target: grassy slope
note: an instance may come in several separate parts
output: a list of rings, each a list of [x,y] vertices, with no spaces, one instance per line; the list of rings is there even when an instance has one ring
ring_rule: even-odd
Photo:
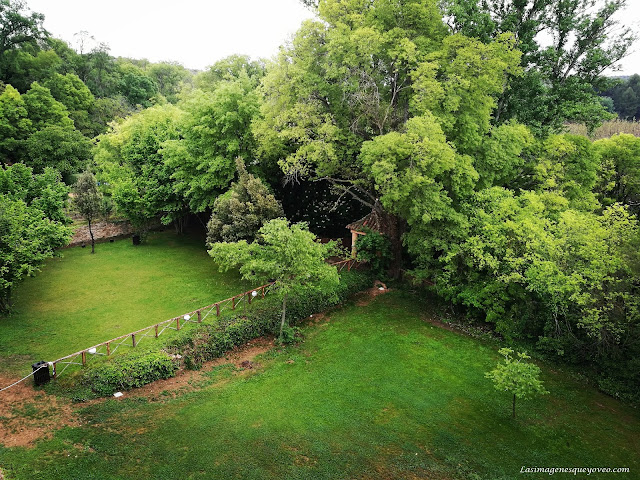
[[[96,245],[96,254],[91,255],[89,249],[76,248],[64,250],[61,258],[51,259],[37,276],[27,280],[15,290],[15,311],[10,317],[0,319],[0,357],[11,357],[16,368],[23,369],[32,360],[52,360],[81,349],[228,297],[247,288],[235,273],[220,273],[204,249],[204,239],[198,236],[178,236],[170,232],[152,233],[146,244],[134,248],[130,239]]]
[[[59,432],[54,439],[40,443],[35,449],[0,450],[0,464],[10,468],[11,478],[74,479],[102,478],[173,479],[177,478],[308,479],[362,478],[517,479],[521,466],[553,466],[630,467],[632,472],[640,472],[640,416],[638,412],[577,382],[564,374],[543,366],[545,384],[552,394],[519,405],[517,420],[510,419],[510,398],[494,390],[483,374],[499,360],[494,348],[423,322],[422,308],[401,293],[389,293],[367,307],[348,306],[335,312],[328,323],[307,328],[307,340],[301,346],[269,354],[261,360],[265,369],[235,377],[228,368],[211,372],[211,387],[158,404],[139,400],[109,401],[85,408],[84,426]],[[526,478],[549,478],[529,474]]]

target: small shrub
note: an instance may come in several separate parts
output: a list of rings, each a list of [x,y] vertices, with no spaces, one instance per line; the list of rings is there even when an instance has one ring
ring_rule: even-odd
[[[140,354],[132,354],[113,358],[108,362],[90,369],[83,376],[82,383],[89,386],[96,393],[100,395],[110,395],[117,391],[128,390],[135,387],[139,387],[157,380],[169,378],[175,374],[178,366],[165,351],[159,351]]]
[[[289,345],[297,343],[302,340],[301,331],[299,327],[285,326],[282,331],[282,337],[277,340],[278,343],[282,345]]]
[[[358,236],[356,243],[357,256],[358,260],[365,261],[369,263],[372,272],[379,277],[384,277],[393,259],[391,242],[388,236],[369,230],[363,235]]]

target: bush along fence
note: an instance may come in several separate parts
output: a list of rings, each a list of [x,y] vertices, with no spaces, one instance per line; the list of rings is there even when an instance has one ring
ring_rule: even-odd
[[[81,382],[96,395],[110,395],[118,391],[125,391],[157,380],[173,377],[182,362],[186,368],[199,369],[204,362],[220,357],[226,352],[264,335],[274,334],[278,331],[282,306],[279,298],[273,295],[259,302],[254,302],[250,308],[235,311],[230,309],[215,322],[209,323],[201,323],[195,328],[185,329],[158,345],[153,351],[137,352],[114,357],[105,362],[98,363],[84,371]],[[287,308],[287,317],[290,325],[300,324],[311,315],[325,310],[342,302],[352,295],[369,287],[373,281],[368,271],[351,271],[341,273],[341,281],[339,286],[334,292],[324,292],[312,289],[288,301]]]
[[[53,377],[57,378],[68,368],[73,365],[86,366],[89,360],[103,356],[110,356],[122,346],[134,348],[145,338],[158,338],[167,330],[180,331],[188,323],[200,324],[211,316],[219,317],[225,310],[235,310],[239,307],[251,303],[256,299],[264,299],[266,295],[274,289],[274,283],[269,283],[191,312],[158,323],[144,328],[109,340],[66,356],[57,359],[50,363],[53,368]]]

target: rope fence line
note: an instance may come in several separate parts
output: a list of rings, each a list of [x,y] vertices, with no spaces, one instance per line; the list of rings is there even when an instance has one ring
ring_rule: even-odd
[[[26,376],[10,385],[1,388],[0,393],[24,381],[38,372],[42,368],[53,366],[53,379],[63,374],[71,365],[86,366],[90,357],[109,356],[116,352],[120,346],[124,345],[135,348],[143,338],[157,338],[168,329],[179,331],[188,323],[200,324],[215,312],[216,319],[230,307],[232,311],[241,306],[250,305],[254,299],[260,298],[264,299],[267,293],[271,291],[276,282],[274,281],[234,296],[193,311],[117,337],[46,363]],[[349,271],[360,263],[353,258],[329,263],[342,272],[345,268]],[[62,370],[58,371],[63,364]]]
[[[250,305],[254,299],[259,297],[264,298],[276,282],[271,282],[234,296],[176,317],[140,329],[95,345],[57,359],[52,362],[54,379],[61,375],[71,365],[87,366],[89,358],[100,356],[109,356],[117,351],[119,347],[123,345],[135,348],[143,338],[157,338],[164,333],[167,329],[179,331],[188,323],[200,324],[211,315],[220,316],[222,312],[229,309],[235,310],[242,305]],[[63,364],[62,370],[58,371]]]
[[[48,364],[40,366],[37,370],[32,371],[31,373],[19,380],[10,385],[7,386],[0,389],[0,392],[4,391],[17,385],[34,375],[41,369],[49,366]]]

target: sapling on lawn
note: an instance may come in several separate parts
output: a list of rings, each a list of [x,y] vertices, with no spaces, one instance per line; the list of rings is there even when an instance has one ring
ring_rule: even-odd
[[[543,386],[542,382],[539,378],[540,370],[536,365],[525,361],[531,358],[524,352],[517,352],[517,358],[514,358],[514,350],[507,348],[503,348],[498,351],[505,357],[503,363],[499,363],[495,369],[485,374],[486,378],[492,379],[496,390],[505,391],[513,395],[512,410],[512,417],[516,418],[516,398],[523,399],[529,398],[537,394],[542,395],[550,393]]]

